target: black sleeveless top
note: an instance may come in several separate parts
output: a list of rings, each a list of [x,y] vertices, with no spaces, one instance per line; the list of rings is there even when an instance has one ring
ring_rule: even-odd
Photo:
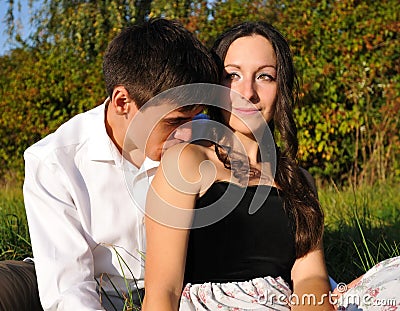
[[[253,278],[269,276],[276,277],[281,276],[291,287],[291,270],[295,260],[295,239],[293,222],[283,209],[282,193],[273,187],[264,185],[258,186],[251,186],[244,188],[228,182],[215,182],[204,195],[197,200],[196,210],[215,203],[207,209],[207,215],[212,214],[211,220],[219,217],[223,219],[204,227],[202,221],[195,212],[193,223],[194,229],[190,230],[184,283],[195,283],[214,282],[218,283],[238,281],[247,281]]]

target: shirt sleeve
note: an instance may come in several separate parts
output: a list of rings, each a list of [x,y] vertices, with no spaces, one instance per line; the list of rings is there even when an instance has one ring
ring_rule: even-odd
[[[83,311],[104,310],[101,305],[99,296],[96,291],[96,282],[94,278],[94,268],[92,251],[85,237],[84,230],[80,221],[78,212],[73,200],[71,179],[66,172],[64,165],[54,162],[41,161],[37,156],[25,151],[25,179],[23,188],[25,205],[37,275],[40,299],[44,310],[76,310]]]

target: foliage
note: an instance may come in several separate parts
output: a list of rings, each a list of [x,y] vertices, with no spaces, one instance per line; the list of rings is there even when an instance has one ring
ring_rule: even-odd
[[[302,82],[300,103],[295,110],[299,130],[300,148],[299,153],[301,164],[323,182],[328,183],[332,180],[339,183],[372,183],[390,178],[400,179],[400,126],[399,122],[400,96],[400,65],[399,22],[400,4],[397,0],[371,1],[345,0],[341,1],[327,0],[320,1],[304,0],[294,2],[287,0],[176,0],[172,2],[164,0],[73,0],[41,0],[42,6],[33,16],[32,25],[37,31],[26,41],[22,40],[10,9],[7,14],[8,30],[17,47],[8,54],[0,57],[0,172],[4,179],[23,179],[23,151],[31,144],[52,131],[72,116],[102,102],[106,96],[101,73],[102,57],[107,44],[123,27],[150,17],[160,16],[179,19],[209,47],[220,32],[232,25],[245,20],[264,20],[273,24],[288,38],[294,54],[295,64]],[[28,0],[32,9],[38,0]],[[11,8],[20,2],[9,0]]]
[[[100,83],[94,83],[93,77],[101,75],[99,64],[88,66],[86,69],[82,68],[83,61],[78,62],[68,57],[67,53],[53,54],[46,45],[40,49],[34,48],[29,50],[19,49],[12,51],[11,55],[1,58],[5,65],[1,67],[1,76],[7,76],[7,80],[5,87],[1,89],[0,110],[1,108],[0,129],[1,144],[0,155],[0,163],[3,170],[7,169],[19,173],[16,177],[19,178],[23,171],[22,153],[27,147],[54,130],[73,115],[98,103],[97,94],[105,94]]]
[[[231,1],[221,0],[212,1],[212,5],[209,5],[210,9],[208,12],[207,18],[199,19],[196,27],[191,29],[195,29],[198,36],[206,45],[211,46],[218,35],[230,27],[243,21],[247,21],[264,20],[273,23],[277,20],[277,13],[275,1],[255,0],[256,1],[236,0]]]
[[[400,90],[399,86],[400,56],[398,32],[400,28],[399,16],[400,6],[399,1],[385,1],[379,2],[346,0],[348,1],[304,1],[308,8],[304,11],[304,6],[295,6],[287,7],[287,12],[282,15],[282,23],[292,23],[293,27],[286,27],[294,51],[297,66],[303,82],[302,104],[297,110],[301,141],[300,154],[306,166],[312,168],[313,172],[326,177],[330,177],[339,182],[342,177],[355,182],[370,182],[376,180],[382,180],[393,173],[398,175],[399,134],[400,128],[398,119],[400,106],[399,100]],[[300,21],[295,21],[297,15]]]

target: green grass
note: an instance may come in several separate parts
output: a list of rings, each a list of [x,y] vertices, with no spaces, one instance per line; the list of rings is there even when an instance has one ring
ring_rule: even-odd
[[[324,241],[325,253],[329,274],[337,281],[347,282],[362,274],[378,262],[387,258],[400,255],[400,185],[396,183],[370,186],[364,186],[357,189],[352,188],[339,190],[334,187],[324,189],[319,192],[320,201],[325,213],[325,228]]]
[[[396,183],[362,187],[357,189],[338,189],[332,186],[320,189],[319,194],[320,200],[325,213],[325,230],[324,243],[326,259],[329,273],[336,281],[348,282],[363,273],[377,262],[387,258],[400,255],[400,185]],[[0,188],[0,260],[13,259],[22,259],[27,256],[31,256],[31,251],[21,189],[20,187]]]
[[[24,207],[21,187],[13,186],[15,187],[4,187],[0,189],[0,260],[16,259],[17,260],[32,256],[29,235]]]

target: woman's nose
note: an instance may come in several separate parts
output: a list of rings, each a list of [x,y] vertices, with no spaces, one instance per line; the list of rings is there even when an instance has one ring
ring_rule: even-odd
[[[248,80],[243,80],[242,86],[240,91],[241,95],[251,102],[255,102],[256,101],[258,97],[256,89],[256,86],[253,80],[247,79]]]

